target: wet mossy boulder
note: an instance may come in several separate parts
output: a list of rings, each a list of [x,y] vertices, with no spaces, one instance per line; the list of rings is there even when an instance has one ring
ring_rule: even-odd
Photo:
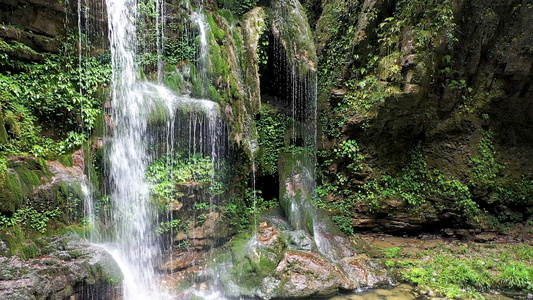
[[[75,234],[68,234],[63,236],[38,239],[32,242],[33,248],[40,255],[30,259],[22,259],[16,256],[8,257],[0,255],[0,279],[2,283],[0,290],[0,299],[65,299],[71,297],[84,299],[90,295],[92,299],[120,299],[121,293],[121,284],[123,277],[119,267],[110,255],[104,249],[89,244]]]
[[[12,213],[19,209],[23,203],[23,200],[30,198],[33,194],[35,189],[42,184],[45,184],[50,182],[53,175],[50,171],[47,163],[45,160],[27,156],[9,158],[7,161],[7,169],[5,173],[0,175],[0,189],[3,191],[0,196],[0,212],[8,213]]]
[[[244,234],[237,235],[231,242],[226,245],[230,254],[226,251],[215,260],[220,262],[214,270],[219,273],[224,293],[230,297],[247,297],[265,299],[319,297],[334,295],[341,290],[350,290],[371,287],[387,282],[389,278],[380,265],[369,261],[363,256],[354,256],[352,251],[344,251],[347,256],[339,260],[330,260],[323,254],[317,251],[318,248],[312,236],[302,230],[293,231],[280,229],[290,227],[287,223],[272,225],[265,221],[258,225],[256,234],[252,236]],[[347,248],[349,243],[343,239],[342,247]],[[342,238],[330,236],[331,239],[342,240]]]
[[[8,157],[5,171],[0,176],[0,235],[0,239],[7,245],[7,253],[11,255],[17,255],[23,258],[32,258],[39,255],[32,241],[36,238],[61,232],[68,226],[78,224],[83,218],[83,201],[84,197],[81,184],[86,180],[81,166],[67,167],[56,161],[46,161],[42,159],[29,156]]]

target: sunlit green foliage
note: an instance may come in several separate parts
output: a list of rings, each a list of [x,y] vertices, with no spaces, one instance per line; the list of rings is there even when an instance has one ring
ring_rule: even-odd
[[[0,150],[9,153],[29,153],[36,156],[53,157],[80,145],[86,137],[85,133],[90,132],[101,112],[104,100],[100,95],[101,88],[109,84],[111,73],[109,57],[105,55],[94,57],[82,57],[81,66],[77,53],[67,53],[60,55],[47,53],[41,54],[42,62],[34,62],[30,63],[13,59],[8,55],[3,55],[0,65],[4,71],[0,75],[0,111],[7,134],[7,143],[0,144]],[[17,49],[26,47],[15,42],[8,44],[2,41],[1,53],[5,54]],[[44,124],[55,129],[52,137],[45,137],[42,132],[42,127],[36,124]],[[74,37],[66,40],[65,47],[73,49]],[[29,48],[25,51],[34,51]]]
[[[453,299],[483,299],[482,293],[496,288],[523,291],[533,291],[533,267],[530,261],[525,261],[506,250],[490,251],[486,249],[469,250],[468,248],[461,248],[465,251],[458,251],[450,246],[439,249],[428,249],[425,254],[427,259],[423,260],[414,260],[404,256],[389,265],[400,270],[405,281],[417,284],[419,289],[430,289],[443,296]],[[528,247],[531,252],[531,246],[523,245]]]

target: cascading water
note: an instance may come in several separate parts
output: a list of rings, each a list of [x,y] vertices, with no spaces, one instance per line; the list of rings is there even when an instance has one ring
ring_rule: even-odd
[[[162,265],[161,258],[169,255],[172,261],[179,233],[174,232],[174,225],[186,221],[180,208],[188,206],[195,215],[195,207],[209,207],[208,212],[190,217],[194,227],[179,230],[189,230],[189,235],[178,242],[197,247],[181,251],[195,251],[201,246],[203,251],[214,245],[194,245],[206,240],[206,233],[199,233],[198,228],[213,233],[215,224],[208,219],[217,214],[214,208],[219,204],[219,197],[209,191],[212,187],[194,177],[187,178],[175,173],[176,161],[209,165],[208,177],[211,184],[216,182],[216,173],[228,147],[224,123],[221,119],[219,107],[215,102],[177,95],[161,85],[165,80],[163,56],[165,52],[165,19],[163,14],[166,1],[155,1],[155,12],[157,68],[157,85],[138,80],[144,70],[140,70],[138,52],[148,49],[138,46],[139,29],[136,23],[139,16],[137,0],[107,0],[107,5],[113,69],[112,98],[112,144],[110,148],[110,177],[112,214],[110,222],[113,231],[111,240],[105,246],[118,262],[124,273],[124,299],[167,299],[171,297],[160,286]],[[290,146],[300,151],[286,154],[282,160],[294,162],[285,165],[281,185],[286,187],[285,196],[291,222],[296,229],[306,228],[314,235],[319,249],[323,249],[318,233],[321,226],[310,199],[315,186],[316,104],[316,72],[311,59],[303,64],[306,52],[292,54],[292,41],[282,40],[278,30],[274,48],[278,53],[274,57],[276,67],[274,71],[284,75],[274,76],[283,90],[291,119]],[[192,76],[188,70],[196,68],[196,91],[189,87],[180,91],[204,97],[211,86],[207,75],[210,68],[208,41],[209,25],[201,8],[190,12],[190,20],[198,34],[195,66],[177,65],[176,69],[181,81]],[[164,200],[165,211],[161,209],[151,196],[155,182],[148,182],[146,175],[155,161],[163,161],[173,195]],[[253,206],[258,198],[255,193],[256,141],[250,140],[252,170]],[[278,13],[290,10],[286,7],[277,7],[275,17],[284,25],[274,22],[274,32],[283,26],[290,26],[289,18]],[[165,238],[157,234],[159,223],[171,227]],[[200,216],[210,227],[199,225]],[[91,225],[97,227],[95,218],[90,218]],[[215,293],[208,297],[221,298],[220,294]],[[172,274],[174,268],[163,271]],[[186,35],[193,30],[185,28]],[[216,232],[211,238],[216,241]],[[93,213],[92,207],[86,212]]]
[[[202,11],[201,7],[192,14],[191,21],[198,26],[200,33],[200,48],[198,60],[197,64],[200,77],[201,87],[201,94],[205,95],[207,87],[206,74],[207,76],[208,54],[207,31],[208,26],[206,22],[205,17]]]
[[[124,290],[126,299],[158,299],[158,294],[153,266],[155,259],[159,253],[152,233],[151,226],[155,217],[154,210],[149,203],[149,189],[144,177],[148,162],[145,136],[147,129],[146,102],[141,91],[136,87],[137,83],[136,78],[138,72],[135,67],[135,52],[136,30],[134,21],[136,13],[136,1],[128,1],[108,0],[109,35],[111,46],[113,74],[112,87],[112,95],[113,141],[110,155],[112,188],[113,222],[115,232],[116,244],[110,246],[109,250],[115,258],[124,272]]]
[[[165,250],[157,233],[157,222],[172,224],[175,217],[174,207],[181,203],[170,200],[166,205],[166,214],[151,198],[151,182],[147,182],[146,175],[151,163],[159,159],[167,159],[167,167],[175,166],[175,160],[182,159],[193,162],[206,156],[210,161],[209,176],[214,183],[219,158],[224,155],[225,139],[226,134],[218,105],[211,101],[191,98],[187,96],[178,96],[165,87],[138,80],[139,73],[137,35],[138,3],[134,0],[106,0],[107,7],[112,66],[112,140],[109,156],[110,168],[109,172],[110,182],[111,216],[104,222],[111,227],[111,232],[100,233],[95,207],[88,186],[84,192],[88,195],[85,203],[89,226],[94,229],[90,233],[91,240],[102,244],[112,254],[124,273],[124,299],[169,299],[169,294],[161,289],[156,267]],[[206,92],[207,52],[207,24],[201,10],[192,14],[191,21],[198,25],[200,48],[197,66],[201,79],[202,95]],[[162,83],[163,63],[161,59],[164,50],[164,2],[156,1],[157,54],[158,60],[157,64],[158,82]],[[195,195],[194,202],[207,201],[211,207],[215,198],[211,193],[204,193],[208,196]],[[165,175],[172,180],[176,179],[171,172]]]

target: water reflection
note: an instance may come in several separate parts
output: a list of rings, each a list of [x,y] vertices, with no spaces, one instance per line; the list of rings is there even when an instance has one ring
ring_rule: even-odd
[[[328,300],[417,300],[430,299],[423,296],[418,295],[414,290],[412,286],[405,284],[400,285],[389,289],[375,289],[370,291],[357,294],[336,296]],[[515,299],[503,295],[495,294],[490,295],[482,295],[488,300],[511,300]],[[444,298],[430,298],[433,299],[446,299]]]
[[[337,297],[330,298],[330,300],[413,300],[418,299],[413,290],[413,287],[405,284],[403,284],[390,289],[376,289],[366,292],[360,294],[336,296]]]

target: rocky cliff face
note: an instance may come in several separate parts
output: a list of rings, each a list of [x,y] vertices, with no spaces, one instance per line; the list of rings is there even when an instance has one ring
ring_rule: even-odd
[[[532,61],[530,29],[533,6],[527,1],[492,1],[480,3],[475,1],[446,1],[428,4],[420,1],[379,1],[352,2],[344,1],[324,1],[318,10],[316,2],[308,4],[311,12],[320,12],[315,34],[321,69],[322,137],[324,178],[323,193],[331,208],[349,218],[343,224],[349,228],[398,232],[428,230],[450,227],[485,226],[508,222],[525,222],[531,218],[531,185],[532,167],[530,158],[532,129],[528,120],[532,113],[531,103]]]
[[[83,5],[78,16],[78,1],[63,1],[55,0],[51,1],[37,0],[20,1],[2,0],[0,4],[0,21],[2,25],[0,29],[0,38],[7,42],[17,41],[38,52],[60,53],[62,45],[61,39],[69,33],[77,31],[78,22],[85,24],[89,27],[87,34],[89,39],[98,40],[98,45],[103,47],[106,43],[107,27],[107,17],[105,9],[105,1],[99,0],[84,1]],[[31,56],[27,53],[21,52],[10,53],[12,57],[30,61],[38,60],[39,56]]]

